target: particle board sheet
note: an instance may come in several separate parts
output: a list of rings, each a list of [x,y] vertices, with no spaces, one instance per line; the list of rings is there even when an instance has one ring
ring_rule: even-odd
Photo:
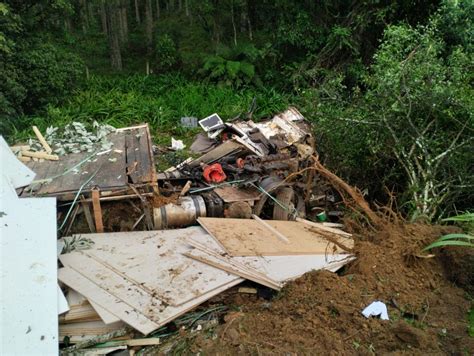
[[[319,234],[310,230],[312,227],[300,222],[290,221],[264,220],[265,222],[287,238],[291,242],[287,243],[279,238],[259,221],[248,219],[201,218],[197,219],[201,226],[220,243],[221,246],[232,256],[275,256],[298,255],[325,255],[329,253],[345,252],[328,239],[328,234]],[[330,238],[344,246],[352,248],[353,244],[353,240],[334,234]]]
[[[89,152],[73,153],[61,156],[58,161],[52,161],[46,160],[42,162],[31,161],[27,163],[28,167],[36,173],[36,179],[27,187],[20,192],[22,196],[40,195],[45,196],[64,196],[68,198],[74,195],[80,188],[85,183],[93,176],[90,182],[83,187],[83,192],[89,192],[94,186],[103,191],[111,191],[128,188],[127,184],[129,179],[134,183],[154,183],[156,174],[151,147],[151,139],[147,124],[137,127],[118,130],[108,135],[108,140],[114,144],[109,152],[96,154]]]
[[[80,235],[94,241],[93,247],[83,252],[124,277],[170,305],[178,306],[196,298],[201,295],[239,278],[237,276],[190,259],[182,254],[190,250],[185,238],[193,236],[198,237],[206,232],[197,226],[185,229],[94,234]]]
[[[215,289],[197,297],[194,299],[180,306],[175,307],[170,305],[163,309],[157,314],[160,318],[159,322],[154,322],[143,315],[140,311],[135,309],[129,305],[130,301],[125,301],[115,297],[110,293],[103,289],[101,285],[97,285],[79,273],[68,267],[59,269],[59,280],[83,295],[90,301],[95,303],[106,309],[118,317],[124,322],[144,334],[147,335],[155,330],[187,312],[216,295],[242,282],[244,280],[238,277],[227,283],[222,285]]]
[[[346,253],[338,254],[340,253],[321,255],[300,255],[278,256],[249,256],[233,257],[229,256],[223,248],[215,241],[191,238],[187,241],[196,248],[186,255],[209,264],[230,270],[242,277],[252,280],[258,283],[266,285],[271,288],[274,288],[261,279],[262,275],[269,280],[274,281],[276,285],[281,284],[285,282],[299,277],[305,273],[313,270],[326,269],[334,272],[355,258],[351,255]]]
[[[156,298],[150,293],[143,289],[139,283],[135,284],[120,274],[105,266],[91,257],[80,252],[66,254],[61,256],[60,259],[64,266],[72,268],[86,278],[99,285],[105,290],[119,299],[128,301],[128,304],[137,310],[140,310],[145,316],[151,320],[159,322],[160,318],[159,314],[167,306],[160,299]]]
[[[1,253],[0,292],[0,303],[1,309],[0,328],[1,332],[0,355],[54,355],[58,353],[58,296],[56,250],[56,200],[52,198],[18,198],[13,188],[4,176],[0,174],[0,249]]]

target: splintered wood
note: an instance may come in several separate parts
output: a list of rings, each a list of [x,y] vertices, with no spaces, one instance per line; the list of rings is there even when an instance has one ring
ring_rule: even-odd
[[[265,224],[273,228],[269,229],[259,221],[253,220],[208,218],[199,218],[198,221],[205,230],[216,239],[225,250],[232,256],[248,256],[263,255],[272,256],[295,255],[310,255],[338,253],[344,252],[343,249],[336,244],[328,241],[324,234],[319,234],[311,230],[312,226],[302,222],[290,221],[264,220]],[[341,234],[333,233],[333,238],[343,246],[353,247],[353,240],[343,237],[348,234],[341,231]],[[282,240],[280,235],[286,237],[289,242]],[[278,231],[278,237],[273,230]]]

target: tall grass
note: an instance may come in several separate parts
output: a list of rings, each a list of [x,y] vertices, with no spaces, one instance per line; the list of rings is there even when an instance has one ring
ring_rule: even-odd
[[[271,89],[260,89],[250,88],[237,90],[203,82],[190,82],[178,76],[169,75],[165,76],[155,76],[133,75],[126,77],[117,77],[93,76],[88,82],[86,87],[79,91],[62,106],[58,107],[49,106],[44,115],[33,117],[24,117],[16,119],[12,124],[9,141],[22,139],[31,134],[30,129],[31,125],[36,125],[44,130],[48,125],[61,126],[74,121],[89,123],[96,121],[109,124],[117,127],[122,127],[144,122],[149,123],[154,135],[183,135],[183,130],[180,126],[180,117],[185,116],[193,116],[201,118],[216,112],[224,119],[232,118],[241,113],[246,111],[255,96],[258,107],[254,114],[255,119],[269,116],[278,111],[282,110],[289,104],[290,98]]]

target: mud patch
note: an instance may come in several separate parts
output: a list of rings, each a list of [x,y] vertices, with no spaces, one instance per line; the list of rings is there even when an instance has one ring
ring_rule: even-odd
[[[312,272],[287,285],[276,298],[269,302],[262,299],[240,305],[240,314],[230,322],[226,322],[217,329],[215,340],[211,343],[206,335],[196,337],[193,349],[208,354],[275,354],[287,353],[294,354],[341,354],[358,353],[367,354],[400,352],[410,354],[443,353],[470,353],[474,348],[474,338],[469,337],[467,331],[467,316],[470,305],[463,290],[455,286],[448,280],[439,258],[423,259],[414,257],[422,248],[446,232],[446,228],[426,225],[399,225],[387,224],[383,229],[356,237],[355,252],[358,258],[340,275],[326,271]],[[374,318],[366,319],[360,311],[374,300],[381,300],[388,305],[390,321],[384,321]]]

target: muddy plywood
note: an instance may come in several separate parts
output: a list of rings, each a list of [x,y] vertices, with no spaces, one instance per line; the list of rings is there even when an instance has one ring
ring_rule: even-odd
[[[249,189],[239,188],[231,186],[225,186],[223,187],[215,188],[214,191],[223,201],[227,203],[243,201],[254,201],[259,199],[260,194],[257,190],[253,189]]]
[[[198,221],[204,229],[212,235],[231,256],[248,256],[263,255],[272,256],[295,255],[309,255],[339,253],[344,251],[333,243],[329,241],[336,241],[342,245],[351,248],[354,240],[343,238],[337,235],[331,236],[329,240],[327,235],[326,236],[310,231],[311,227],[303,223],[292,221],[286,221],[266,220],[265,222],[289,240],[288,243],[282,240],[269,229],[256,220],[241,219],[198,218]]]
[[[198,227],[184,229],[157,231],[130,232],[81,235],[95,241],[93,248],[82,252],[105,266],[120,274],[136,284],[144,291],[159,298],[168,304],[177,306],[183,304],[238,278],[237,276],[206,265],[186,257],[182,254],[190,250],[185,238],[194,237],[199,240],[204,233],[202,229]]]
[[[83,152],[61,156],[58,161],[29,162],[27,166],[36,173],[35,179],[28,187],[24,188],[21,194],[23,196],[40,195],[45,196],[65,196],[70,197],[78,191],[83,185],[82,192],[89,192],[92,188],[97,187],[102,191],[111,191],[128,188],[129,178],[126,173],[130,173],[130,181],[134,183],[149,183],[154,182],[155,170],[151,148],[151,141],[147,125],[128,129],[122,129],[108,135],[108,140],[114,144],[110,151],[93,153],[89,152]]]

